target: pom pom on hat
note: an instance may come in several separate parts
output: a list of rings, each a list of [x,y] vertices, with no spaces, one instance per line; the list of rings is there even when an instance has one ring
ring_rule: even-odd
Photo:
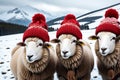
[[[29,26],[34,25],[36,26],[37,24],[38,26],[41,25],[41,27],[46,28],[44,29],[48,29],[46,22],[45,16],[42,14],[36,14],[32,17],[32,21]]]
[[[110,8],[112,9],[108,9],[105,13],[105,19],[107,17],[111,17],[109,18],[113,17],[117,19],[119,18],[119,16],[118,12],[114,9]]]
[[[32,22],[34,23],[38,21],[43,20],[45,22],[46,21],[44,15],[42,14],[35,14],[32,18]]]
[[[99,24],[97,28],[96,29],[96,35],[100,32],[104,31],[109,32],[111,32],[117,35],[117,36],[120,35],[120,22],[118,20],[119,16],[118,12],[114,9],[110,8],[112,9],[109,9],[106,11],[104,17],[105,15],[105,19],[102,20],[100,24],[100,26]]]
[[[32,22],[29,24],[28,29],[24,32],[23,37],[23,42],[24,42],[26,38],[31,37],[37,37],[41,39],[45,42],[45,41],[49,41],[49,37],[47,29],[49,29],[47,27],[45,18],[43,14],[35,14],[32,18]]]
[[[65,23],[72,23],[78,25],[76,26],[80,26],[80,25],[78,21],[76,21],[76,17],[72,14],[67,14],[69,15],[66,15],[62,23],[61,24],[61,25]]]
[[[82,34],[80,30],[80,27],[79,22],[78,22],[73,14],[69,14],[65,16],[63,22],[62,20],[61,26],[57,31],[56,37],[58,38],[61,34],[70,34],[76,37],[78,38],[76,39],[82,39]]]

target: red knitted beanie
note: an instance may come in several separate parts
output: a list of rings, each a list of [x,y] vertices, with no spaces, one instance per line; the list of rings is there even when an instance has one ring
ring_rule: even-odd
[[[98,27],[96,29],[96,35],[100,32],[104,31],[109,32],[111,32],[117,35],[117,36],[120,35],[120,22],[118,20],[119,16],[118,12],[114,9],[108,9],[105,13],[105,20],[104,18],[101,22],[99,26],[98,24]]]
[[[32,22],[29,24],[28,29],[24,32],[23,37],[23,42],[24,42],[26,38],[31,37],[37,37],[41,39],[45,42],[45,41],[49,41],[49,37],[47,29],[49,29],[47,27],[46,20],[43,14],[35,14],[32,18]]]
[[[76,39],[82,39],[82,34],[80,30],[80,27],[79,22],[78,22],[73,14],[68,14],[68,16],[67,14],[61,24],[61,26],[57,31],[56,37],[58,38],[61,34],[70,34],[75,36],[76,37],[78,38]]]

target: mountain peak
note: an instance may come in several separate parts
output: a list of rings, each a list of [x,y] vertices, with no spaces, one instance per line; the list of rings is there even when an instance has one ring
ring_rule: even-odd
[[[11,10],[10,10],[6,13],[10,14],[8,13],[17,13],[15,14],[20,13],[20,9],[19,8],[15,8]]]
[[[28,25],[32,19],[32,16],[37,13],[41,13],[45,15],[46,16],[46,20],[50,20],[52,18],[51,14],[43,10],[40,10],[31,6],[25,5],[27,6],[17,7],[10,10],[5,11],[5,12],[0,14],[0,19],[7,22],[18,24],[24,25]]]
[[[28,17],[28,14],[22,10],[18,8],[14,8],[14,9],[8,11],[7,13],[10,14],[14,13],[15,14],[27,15]]]

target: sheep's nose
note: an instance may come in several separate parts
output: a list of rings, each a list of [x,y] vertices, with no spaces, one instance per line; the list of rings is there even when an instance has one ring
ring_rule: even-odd
[[[68,51],[62,51],[63,55],[64,54],[68,53]]]
[[[31,59],[33,56],[34,55],[29,55],[27,56],[30,61]]]
[[[107,48],[106,48],[101,48],[101,49],[104,54],[105,50],[107,50]]]

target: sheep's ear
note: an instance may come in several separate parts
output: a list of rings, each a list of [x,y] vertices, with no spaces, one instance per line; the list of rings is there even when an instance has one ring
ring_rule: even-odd
[[[53,39],[49,42],[54,43],[59,43],[61,41],[57,39]]]
[[[90,40],[97,40],[99,38],[95,35],[93,35],[87,38]]]
[[[25,43],[21,42],[17,43],[18,46],[26,46]]]
[[[86,44],[84,42],[79,40],[78,42],[77,40],[77,45],[81,45],[82,46]]]
[[[52,45],[48,43],[44,43],[43,46],[44,47],[50,48],[51,46]]]
[[[117,43],[120,39],[120,35],[118,37],[117,36],[115,40]]]

